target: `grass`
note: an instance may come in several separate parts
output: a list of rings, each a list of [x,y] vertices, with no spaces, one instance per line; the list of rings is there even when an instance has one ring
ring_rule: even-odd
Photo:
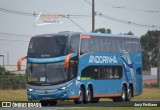
[[[0,90],[0,101],[27,101],[27,99],[26,90]],[[133,98],[132,101],[136,101],[151,100],[160,100],[160,89],[154,88],[144,88],[142,95],[138,96]],[[110,99],[109,99],[102,99],[100,100],[111,101]]]
[[[0,90],[0,101],[27,101],[27,99],[26,90]],[[146,88],[143,90],[143,94],[139,96],[133,98],[132,101],[136,101],[151,100],[160,100],[160,89],[154,88]],[[107,108],[107,110],[121,110],[127,109],[132,110],[151,110],[149,109],[155,110],[159,110],[159,107],[151,107],[153,108],[149,107],[90,107],[88,109],[88,107],[86,108],[64,108],[64,110],[78,110],[76,109],[81,110],[98,110],[96,109],[102,110],[106,110],[106,109]],[[59,103],[63,103],[66,104],[71,102],[69,101],[65,101],[67,102],[61,101],[57,102]],[[110,99],[100,99],[102,100],[109,101],[113,101]]]
[[[150,100],[160,100],[160,89],[156,88],[144,88],[143,91],[142,95],[135,97],[131,100],[136,101]]]
[[[0,101],[27,101],[27,99],[26,90],[0,90]]]

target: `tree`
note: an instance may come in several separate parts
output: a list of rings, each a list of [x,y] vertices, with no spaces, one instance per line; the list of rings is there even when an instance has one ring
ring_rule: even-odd
[[[127,32],[129,33],[123,33],[126,35],[133,35],[135,34],[131,31]]]
[[[6,69],[5,71],[5,68],[0,66],[0,74],[1,76],[4,72],[5,74]]]
[[[142,51],[142,55],[143,69],[150,69],[150,67],[155,67],[157,66],[157,62],[158,46],[158,35],[159,35],[157,30],[151,31],[152,30],[148,30],[148,32],[144,35],[142,35],[140,39],[141,43]]]
[[[96,29],[95,32],[97,33],[98,32],[111,34],[111,30],[110,29],[100,28],[98,29]]]

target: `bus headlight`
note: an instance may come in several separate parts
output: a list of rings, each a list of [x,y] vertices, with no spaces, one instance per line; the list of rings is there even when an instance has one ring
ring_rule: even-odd
[[[33,92],[34,90],[30,88],[28,90],[29,92]]]
[[[65,87],[62,87],[58,89],[62,90],[65,90],[67,88]]]

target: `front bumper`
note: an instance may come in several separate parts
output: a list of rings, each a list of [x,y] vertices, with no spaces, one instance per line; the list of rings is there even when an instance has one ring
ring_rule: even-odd
[[[39,93],[37,90],[32,92],[27,91],[28,100],[64,100],[69,99],[69,92],[68,94],[67,90],[61,90],[56,92],[52,92],[52,93],[48,90],[42,90],[44,91],[40,90],[42,91],[39,90]]]

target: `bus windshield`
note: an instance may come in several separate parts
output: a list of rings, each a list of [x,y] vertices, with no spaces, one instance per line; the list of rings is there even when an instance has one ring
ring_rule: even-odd
[[[52,63],[40,64],[32,63],[28,63],[27,68],[27,78],[28,84],[37,85],[49,85],[63,83],[66,81],[67,81],[67,72],[65,71],[63,62],[58,62],[60,63]]]
[[[47,58],[56,57],[63,56],[68,54],[68,36],[48,36],[50,37],[46,36],[48,37],[43,36],[39,36],[37,37],[33,37],[30,42],[28,52],[28,57],[35,58]]]

